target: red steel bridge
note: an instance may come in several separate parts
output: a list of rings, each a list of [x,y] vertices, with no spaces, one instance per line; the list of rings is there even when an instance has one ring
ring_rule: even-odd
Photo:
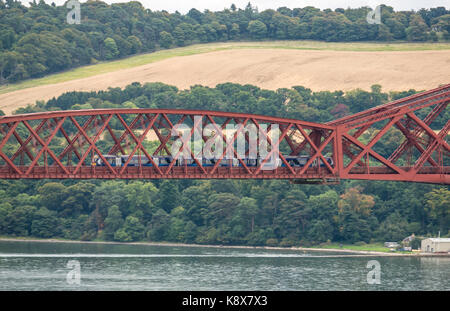
[[[448,139],[450,124],[447,107],[450,101],[450,84],[401,99],[349,116],[324,124],[290,119],[248,114],[207,111],[158,109],[107,109],[45,112],[0,117],[0,179],[99,179],[218,178],[287,179],[300,183],[326,183],[337,182],[341,179],[355,179],[401,181],[450,184],[450,150]],[[237,160],[238,165],[226,165],[225,149],[214,165],[207,165],[189,150],[193,158],[192,165],[179,165],[174,161],[163,165],[156,160],[158,156],[178,157],[170,152],[176,138],[171,129],[180,124],[190,125],[189,137],[201,137],[196,143],[203,144],[212,137],[222,140]],[[251,124],[259,129],[264,125],[270,130],[278,125],[280,135],[273,141],[268,133],[259,139],[267,139],[269,153],[255,165],[249,165],[245,158],[237,153],[235,145],[245,126]],[[271,170],[262,169],[277,146],[279,150],[280,165]],[[107,160],[112,156],[128,155],[128,159],[120,165],[114,165]],[[132,161],[136,156],[140,159],[147,159],[149,165],[132,165]],[[307,163],[295,166],[292,157],[303,157]],[[208,125],[216,130],[207,135],[200,130]],[[232,133],[220,130],[234,124],[237,129]],[[100,160],[103,165],[93,165]]]

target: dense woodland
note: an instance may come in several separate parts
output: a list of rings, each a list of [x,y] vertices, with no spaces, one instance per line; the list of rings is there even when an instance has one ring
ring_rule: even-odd
[[[405,11],[395,12],[392,7],[382,6],[381,24],[369,24],[366,19],[369,7],[350,9],[321,10],[313,7],[297,8],[292,9],[285,7],[260,12],[249,3],[245,8],[238,8],[234,5],[222,11],[214,12],[209,11],[201,12],[193,8],[186,14],[147,10],[137,1],[109,5],[100,1],[89,1],[81,4],[81,24],[68,25],[66,18],[69,11],[65,5],[59,6],[47,4],[42,0],[33,0],[28,7],[15,0],[0,0],[0,84],[8,83],[35,77],[101,61],[122,58],[134,54],[196,43],[245,40],[302,40],[306,39],[328,41],[435,41],[450,40],[450,11],[443,7],[413,11]]]
[[[338,185],[297,185],[281,180],[166,180],[136,181],[66,180],[62,181],[0,180],[0,235],[30,237],[120,241],[161,241],[232,245],[307,246],[330,241],[356,243],[379,241],[398,241],[413,233],[417,235],[448,235],[450,228],[450,187],[425,184],[394,182],[345,181]],[[379,85],[374,85],[371,91],[356,90],[348,92],[314,92],[301,86],[273,91],[261,89],[255,86],[225,83],[212,88],[195,85],[188,90],[179,90],[175,87],[159,83],[134,83],[123,89],[117,88],[96,92],[71,92],[37,105],[19,109],[16,113],[57,110],[117,107],[142,108],[182,108],[248,112],[323,122],[412,94],[417,91],[383,93]],[[402,137],[398,131],[390,130],[377,151],[384,155],[392,153]],[[448,108],[436,122],[439,127],[448,120],[450,112]]]

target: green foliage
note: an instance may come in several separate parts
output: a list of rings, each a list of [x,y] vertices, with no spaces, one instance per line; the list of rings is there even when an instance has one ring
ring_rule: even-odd
[[[421,243],[422,239],[416,238],[414,239],[410,242],[410,245],[413,250],[414,249],[420,249],[421,247]]]
[[[51,211],[44,207],[41,207],[33,216],[31,227],[31,235],[37,237],[44,238],[48,238],[60,235],[59,234],[59,221],[56,212]]]
[[[46,238],[60,237],[70,239],[91,240],[97,238],[125,242],[141,240],[212,244],[285,246],[306,246],[333,241],[349,243],[376,241],[399,241],[413,233],[417,235],[437,234],[438,229],[443,234],[449,231],[448,213],[448,190],[444,187],[422,186],[420,191],[414,190],[418,185],[403,183],[388,184],[379,182],[360,182],[360,188],[354,188],[356,182],[345,182],[340,186],[297,186],[284,181],[228,181],[229,185],[225,188],[219,183],[212,185],[210,181],[199,180],[191,183],[172,180],[155,185],[149,182],[137,182],[109,181],[90,184],[83,182],[46,182],[42,185],[30,184],[26,193],[14,196],[1,189],[9,186],[9,181],[0,186],[0,194],[4,199],[0,206],[0,235],[29,236]],[[179,189],[177,204],[166,211],[157,203],[163,193],[170,199],[169,189]],[[51,189],[66,189],[64,196],[48,196]],[[419,201],[419,206],[404,204],[405,199]],[[84,203],[73,198],[83,199],[82,193],[92,196]],[[26,181],[14,181],[18,186]],[[68,189],[72,189],[74,193],[68,194]],[[78,212],[70,212],[71,208]],[[390,209],[391,205],[398,207]]]
[[[116,232],[122,227],[124,221],[122,217],[122,215],[118,206],[114,205],[108,209],[108,215],[105,220],[105,224],[104,235],[106,240],[114,240]]]
[[[396,40],[423,41],[450,40],[449,21],[450,11],[443,7],[423,9],[418,12],[395,12],[391,7],[383,6],[383,25],[369,25],[366,20],[368,7],[350,9],[322,10],[313,7],[269,9],[259,12],[249,4],[243,10],[235,7],[216,12],[207,11],[203,13],[193,8],[186,14],[147,10],[137,1],[114,4],[99,3],[95,1],[88,1],[80,5],[84,16],[80,25],[70,25],[65,21],[67,10],[65,6],[36,5],[26,6],[17,1],[8,1],[14,4],[0,7],[0,84],[18,81],[93,63],[99,60],[112,60],[143,52],[151,52],[160,47],[167,48],[205,42],[217,42],[229,40],[263,40],[267,39],[284,40],[302,40],[307,39],[329,41],[387,41]]]
[[[136,241],[141,240],[144,236],[144,227],[140,222],[139,218],[132,216],[127,216],[123,225],[120,229],[118,229],[114,235],[114,239],[117,241],[124,242]]]
[[[49,182],[44,185],[37,190],[41,198],[42,205],[51,210],[60,211],[62,207],[62,202],[66,196],[66,188],[63,184],[56,182]]]
[[[258,20],[253,20],[255,21],[250,21],[248,25],[248,30],[252,38],[257,39],[261,39],[267,36],[267,26],[262,22]]]
[[[174,40],[171,34],[165,31],[163,31],[159,34],[160,38],[160,43],[161,47],[165,48],[169,48],[172,44]],[[177,39],[177,43],[180,45],[183,45],[184,43],[184,34],[182,38],[178,37],[181,36],[176,34],[178,33],[175,33]],[[180,42],[181,39],[181,44],[179,44]]]
[[[450,190],[443,188],[439,189],[434,189],[430,192],[425,195],[425,207],[429,214],[430,218],[430,228],[438,228],[444,234],[449,231],[450,223]]]
[[[410,234],[425,235],[448,234],[450,227],[450,190],[443,186],[395,182],[346,181],[337,186],[295,185],[283,180],[185,180],[125,181],[121,180],[89,181],[64,180],[60,181],[0,180],[0,234],[13,236],[54,237],[79,240],[100,239],[125,242],[142,240],[190,243],[235,245],[301,246],[325,243],[368,243],[372,241],[401,240]],[[70,92],[35,106],[30,106],[22,111],[72,109],[76,106],[90,105],[94,108],[123,107],[197,109],[248,112],[320,122],[330,121],[337,115],[346,115],[405,96],[414,94],[415,90],[401,92],[383,93],[380,86],[374,85],[370,91],[355,90],[346,92],[314,92],[301,86],[270,91],[253,86],[230,83],[219,84],[214,88],[196,86],[184,91],[162,83],[133,84],[122,89],[116,88],[98,92]],[[402,136],[397,129],[386,132],[383,142],[375,146],[378,153],[384,156],[390,155]],[[98,147],[109,149],[113,142],[113,138],[97,141]],[[379,131],[380,126],[362,135],[360,139],[367,141]],[[448,118],[435,119],[436,126],[443,126]],[[111,124],[112,131],[118,131],[117,125]],[[74,128],[68,130],[69,137],[73,135]],[[11,147],[9,141],[2,151]],[[61,147],[57,143],[50,148]]]
[[[178,205],[179,199],[179,191],[177,185],[167,180],[165,180],[161,183],[158,195],[158,199],[157,204],[160,209],[165,210],[168,214],[174,208]]]
[[[428,27],[420,16],[414,16],[411,21],[409,27],[405,30],[409,41],[426,41],[428,38]]]
[[[401,217],[399,213],[394,213],[389,215],[384,222],[382,222],[376,232],[379,240],[382,241],[394,241],[399,242],[412,233],[408,231],[408,224],[406,220]]]
[[[119,55],[119,51],[115,40],[112,38],[109,37],[104,40],[104,44],[105,48],[104,56],[106,60],[110,60],[115,58]]]

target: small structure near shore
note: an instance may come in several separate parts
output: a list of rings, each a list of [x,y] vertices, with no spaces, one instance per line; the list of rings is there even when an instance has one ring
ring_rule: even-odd
[[[385,247],[390,248],[394,248],[394,249],[400,246],[397,242],[385,242],[384,245]]]
[[[450,238],[428,238],[421,241],[421,251],[427,253],[449,253],[450,251]]]
[[[407,237],[402,240],[402,245],[408,247],[406,246],[410,246],[411,242],[415,239],[415,235],[413,232],[413,234]]]

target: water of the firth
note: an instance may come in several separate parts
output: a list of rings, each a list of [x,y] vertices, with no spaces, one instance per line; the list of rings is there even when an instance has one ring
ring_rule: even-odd
[[[275,250],[161,246],[64,243],[21,242],[0,241],[0,290],[248,290],[450,290],[450,258],[367,257],[323,252],[304,252],[289,250]],[[370,269],[366,267],[369,260],[379,260],[381,272],[380,284],[367,284],[367,275]],[[80,284],[68,284],[66,275],[74,269],[67,268],[67,263],[71,260],[77,260],[80,264]]]

